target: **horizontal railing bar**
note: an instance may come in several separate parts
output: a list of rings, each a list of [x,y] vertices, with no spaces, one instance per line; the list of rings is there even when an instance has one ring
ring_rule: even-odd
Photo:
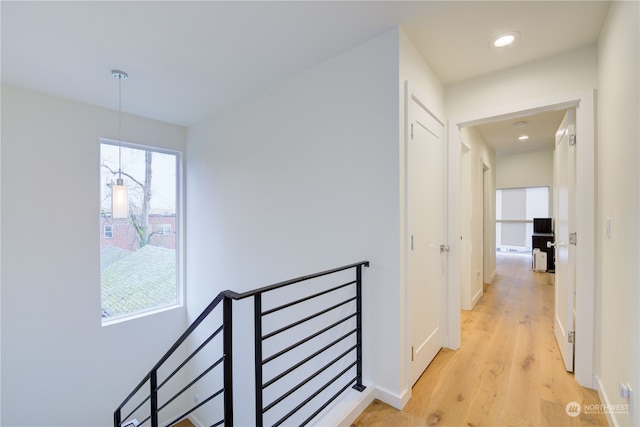
[[[285,376],[317,356],[351,335],[355,332],[355,330],[347,333],[327,345],[296,364],[290,368],[284,371],[275,377],[263,384],[261,388],[265,389]]]
[[[308,377],[268,405],[263,409],[263,413],[265,413],[299,389],[321,373],[333,365],[339,360],[357,348],[357,344],[356,344],[324,366]]]
[[[350,381],[342,388],[328,400],[315,411],[312,415],[300,424],[301,427],[307,424],[316,416],[323,410],[341,394],[350,386],[355,382],[357,383],[357,376]]]
[[[179,347],[200,324],[226,296],[224,292],[220,292],[214,299],[170,348],[165,354],[135,388],[116,410],[122,409],[126,404],[144,385],[151,377],[151,373],[158,370]]]
[[[354,301],[358,298],[354,296],[355,297],[350,298],[316,313],[305,318],[299,320],[279,329],[267,334],[262,336],[262,340],[264,341],[274,336],[292,328],[313,319],[333,310],[350,302]]]
[[[350,285],[356,284],[356,280],[348,282],[315,294],[305,297],[271,309],[262,312],[263,317],[278,311],[289,307],[309,300],[329,293],[342,288],[346,287]]]
[[[166,425],[170,426],[174,424],[183,419],[202,406],[207,403],[211,400],[219,395],[224,392],[224,388],[221,388],[213,394],[199,403],[188,411],[184,413]],[[219,425],[220,423],[216,424],[214,425]],[[224,419],[221,421],[224,422]]]
[[[148,421],[151,419],[151,415],[150,415],[147,417],[142,421],[138,424],[138,427],[142,426]]]
[[[303,339],[280,351],[264,359],[262,363],[264,365],[288,352],[301,345],[311,340],[344,322],[358,315],[354,313],[326,327]]]
[[[292,415],[306,405],[323,391],[326,389],[350,369],[354,367],[358,363],[355,361],[344,369],[338,374],[326,383],[319,389],[306,399],[302,402],[295,408],[274,424],[275,427],[281,424]],[[346,389],[354,380],[351,380],[345,388]]]
[[[282,287],[320,277],[360,266],[369,267],[369,261],[360,261],[362,262],[355,263],[313,274],[304,276],[267,286],[243,293],[238,293],[231,291],[224,291],[225,295],[233,299],[239,300],[277,289]]]
[[[151,396],[150,395],[146,395],[148,396],[123,419],[127,420],[130,419],[131,415],[132,415],[148,401],[149,401]]]
[[[160,407],[159,406],[158,412],[164,408],[168,405],[174,400],[187,390],[194,384],[207,374],[217,366],[224,360],[224,356],[220,358],[210,366],[198,376],[174,395],[168,400]]]
[[[166,378],[163,382],[158,385],[158,390],[163,386],[178,372],[194,357],[212,340],[224,329],[224,325],[222,325],[215,331],[195,350]]]

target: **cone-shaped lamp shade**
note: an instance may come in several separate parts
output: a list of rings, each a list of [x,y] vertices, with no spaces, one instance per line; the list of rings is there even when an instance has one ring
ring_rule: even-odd
[[[123,185],[122,179],[118,179],[116,185],[112,185],[112,218],[128,218],[128,187],[125,185]]]

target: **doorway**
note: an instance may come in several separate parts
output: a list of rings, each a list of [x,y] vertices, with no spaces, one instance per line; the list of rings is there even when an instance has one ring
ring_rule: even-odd
[[[581,242],[576,248],[576,330],[580,332],[580,336],[576,337],[575,378],[578,383],[587,387],[593,387],[593,352],[594,324],[593,320],[595,239],[594,233],[595,225],[595,96],[594,91],[590,90],[574,96],[560,95],[550,100],[525,102],[513,107],[505,107],[500,110],[480,111],[473,115],[457,120],[451,120],[449,124],[450,150],[450,194],[460,194],[460,146],[452,142],[461,140],[461,129],[500,120],[514,119],[542,112],[561,109],[576,108],[577,133],[580,137],[581,149],[576,159],[576,179],[580,186],[576,194],[576,209],[581,213],[577,220],[576,229]],[[450,308],[448,321],[449,347],[457,349],[460,345],[460,337],[459,298],[456,292],[450,292],[448,303]],[[448,232],[450,236],[459,236],[460,221],[450,221]],[[450,266],[449,273],[455,284],[459,283],[459,266]],[[449,212],[457,212],[459,208],[457,198],[449,197]],[[459,251],[459,246],[451,250]]]

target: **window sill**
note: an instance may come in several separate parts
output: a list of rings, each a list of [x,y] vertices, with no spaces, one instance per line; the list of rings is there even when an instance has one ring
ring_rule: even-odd
[[[177,303],[179,304],[175,304],[159,308],[145,311],[129,315],[125,315],[120,317],[105,319],[102,322],[102,326],[105,327],[118,324],[125,322],[142,318],[150,316],[169,311],[180,309],[185,305]]]

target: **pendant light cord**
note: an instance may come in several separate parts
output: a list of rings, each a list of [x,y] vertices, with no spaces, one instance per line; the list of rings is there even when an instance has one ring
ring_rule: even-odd
[[[119,179],[123,179],[121,177],[121,151],[122,147],[121,134],[121,97],[122,99],[121,92],[121,88],[122,76],[120,75],[118,76],[119,86],[119,101],[118,110],[119,116],[118,114],[119,120],[118,132],[119,144],[119,168],[118,172],[119,176]]]

